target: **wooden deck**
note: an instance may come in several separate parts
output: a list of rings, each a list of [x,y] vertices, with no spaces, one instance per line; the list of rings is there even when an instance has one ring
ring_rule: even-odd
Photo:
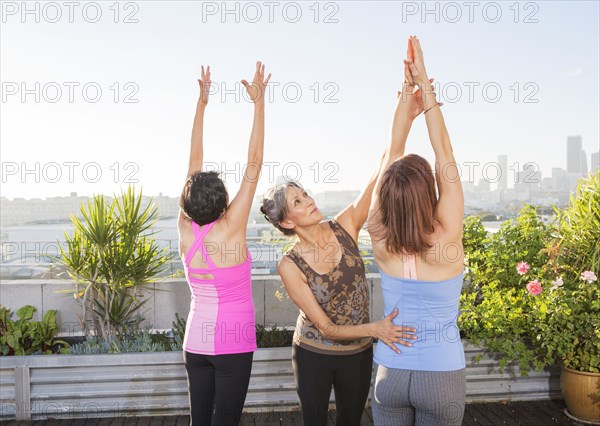
[[[526,425],[530,426],[571,425],[579,426],[581,424],[571,420],[563,412],[564,402],[560,400],[545,400],[539,401],[502,402],[498,403],[475,403],[467,405],[462,426]],[[152,426],[187,426],[189,422],[189,416],[153,416],[145,417],[97,418],[67,420],[61,419],[38,421],[13,421],[3,422],[7,426],[115,426],[119,425]],[[300,413],[296,411],[290,411],[282,412],[273,411],[266,413],[244,413],[241,424],[243,426],[302,426],[303,424]],[[360,426],[373,426],[370,409],[365,409]],[[335,412],[331,410],[329,425],[335,425]]]

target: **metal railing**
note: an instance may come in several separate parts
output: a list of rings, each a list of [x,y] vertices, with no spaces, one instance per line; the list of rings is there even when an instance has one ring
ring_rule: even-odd
[[[47,355],[3,357],[0,367],[0,419],[39,420],[51,418],[78,418],[189,414],[189,406],[186,375],[181,352],[161,352],[99,355]],[[481,401],[530,400],[556,398],[560,397],[559,371],[555,369],[539,372],[530,372],[528,377],[521,376],[513,364],[501,371],[494,356],[464,342],[467,367],[467,402]],[[245,411],[298,410],[298,401],[291,364],[291,348],[260,349],[255,353],[250,384],[245,405]],[[484,355],[478,364],[473,360],[479,353]]]

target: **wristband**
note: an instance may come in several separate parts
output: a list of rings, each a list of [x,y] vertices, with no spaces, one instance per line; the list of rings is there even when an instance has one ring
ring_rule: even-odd
[[[439,103],[435,103],[437,104],[433,106],[424,111],[423,114],[425,114],[432,109],[438,106],[440,106]]]

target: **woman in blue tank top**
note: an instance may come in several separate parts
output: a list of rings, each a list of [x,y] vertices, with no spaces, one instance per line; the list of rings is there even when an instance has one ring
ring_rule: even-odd
[[[368,222],[368,230],[372,239],[374,256],[380,269],[385,315],[398,307],[399,313],[394,320],[395,324],[415,327],[417,338],[410,347],[402,347],[401,355],[384,345],[377,345],[374,357],[375,377],[371,401],[374,425],[462,425],[466,389],[465,360],[457,323],[463,274],[462,227],[464,203],[460,177],[443,117],[426,71],[419,40],[412,35],[408,40],[407,58],[404,62],[405,79],[395,115],[390,146],[373,193]],[[435,174],[427,161],[418,155],[402,155],[411,125],[421,107],[424,112],[429,138],[435,154]]]

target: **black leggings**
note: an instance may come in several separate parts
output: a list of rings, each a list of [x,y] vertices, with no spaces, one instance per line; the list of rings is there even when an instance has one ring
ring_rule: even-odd
[[[199,426],[230,426],[239,424],[248,388],[252,366],[253,352],[221,355],[206,355],[191,353],[184,350],[183,355],[187,374],[191,415],[190,420],[190,425]]]
[[[296,385],[301,407],[304,424],[318,426],[327,425],[329,401],[332,385],[335,393],[336,411],[336,425],[341,426],[360,425],[361,419],[370,388],[373,360],[373,351],[372,346],[361,352],[350,355],[329,355],[321,354],[304,349],[294,344],[292,350],[292,360]]]

